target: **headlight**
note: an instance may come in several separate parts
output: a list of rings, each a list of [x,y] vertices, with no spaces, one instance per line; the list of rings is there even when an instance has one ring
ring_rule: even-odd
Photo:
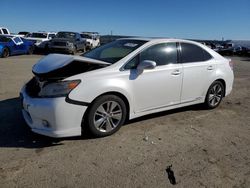
[[[50,83],[42,87],[41,90],[38,95],[41,97],[61,97],[65,96],[70,93],[73,89],[77,87],[77,86],[80,82],[80,80],[75,80],[71,81],[62,81],[58,82]]]
[[[70,42],[65,43],[68,44],[66,45],[72,48],[74,47],[74,44]]]

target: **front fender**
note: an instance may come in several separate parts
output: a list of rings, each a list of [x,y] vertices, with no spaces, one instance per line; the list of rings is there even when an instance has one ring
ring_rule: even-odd
[[[0,45],[0,55],[1,57],[4,47],[3,45]]]
[[[80,83],[78,87],[73,90],[69,95],[68,97],[73,100],[79,101],[87,103],[91,103],[99,96],[109,92],[116,92],[122,94],[128,100],[130,108],[130,112],[132,112],[133,106],[131,93],[131,88],[124,79],[120,78],[109,78],[111,79],[106,79],[100,80],[100,79],[93,81],[88,81]]]

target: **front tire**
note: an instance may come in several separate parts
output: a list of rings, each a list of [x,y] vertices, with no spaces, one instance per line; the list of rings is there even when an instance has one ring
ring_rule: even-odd
[[[123,100],[119,97],[115,95],[103,95],[96,99],[90,107],[89,111],[87,115],[87,122],[89,130],[93,135],[97,137],[101,137],[108,136],[118,131],[125,121],[127,113],[126,106]]]
[[[4,48],[3,50],[2,57],[5,58],[9,57],[10,53],[9,49],[8,48]]]
[[[206,96],[205,103],[204,103],[207,108],[209,109],[213,109],[219,106],[220,102],[221,102],[224,95],[225,89],[224,85],[219,81],[214,81],[216,82],[213,82],[209,88]]]
[[[30,46],[27,53],[28,55],[32,55],[34,52],[34,47],[32,46]]]

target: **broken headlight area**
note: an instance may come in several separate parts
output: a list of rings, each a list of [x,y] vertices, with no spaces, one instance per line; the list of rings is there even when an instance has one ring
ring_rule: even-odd
[[[27,94],[32,97],[50,98],[51,97],[63,97],[69,94],[72,90],[78,86],[81,81],[80,80],[62,81],[57,81],[53,82],[45,81],[42,82],[40,81],[35,77],[27,83],[26,88]]]
[[[77,87],[77,86],[80,82],[80,80],[74,80],[70,81],[61,81],[50,83],[49,83],[45,85],[41,88],[39,93],[38,94],[39,97],[63,97],[69,94],[73,89]]]

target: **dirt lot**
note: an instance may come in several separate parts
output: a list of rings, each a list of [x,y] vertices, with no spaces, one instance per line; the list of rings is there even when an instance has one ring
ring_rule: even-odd
[[[250,187],[250,58],[233,57],[235,64],[235,82],[232,94],[224,99],[220,107],[214,110],[205,110],[198,106],[194,106],[152,115],[137,119],[122,127],[118,133],[107,138],[92,139],[88,136],[66,139],[52,139],[34,134],[29,130],[21,116],[18,96],[20,88],[32,76],[31,67],[41,56],[37,55],[10,57],[6,59],[0,59],[0,187],[113,187],[224,187]],[[176,180],[176,186],[170,183],[166,169],[170,164]]]

